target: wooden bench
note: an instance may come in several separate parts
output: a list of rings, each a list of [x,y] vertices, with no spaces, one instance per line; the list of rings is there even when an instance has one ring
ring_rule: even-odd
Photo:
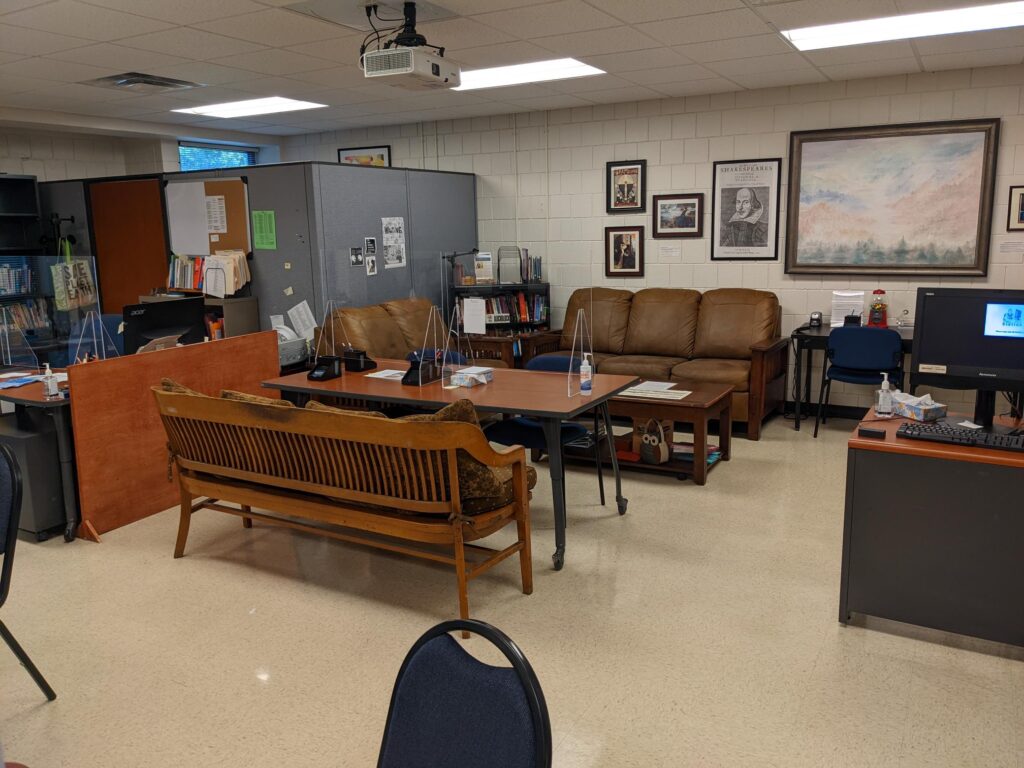
[[[246,529],[256,520],[452,565],[457,575],[460,616],[468,619],[467,582],[513,554],[519,553],[523,593],[533,592],[526,454],[522,446],[496,452],[475,424],[451,422],[403,422],[345,413],[327,413],[162,391],[153,389],[177,470],[181,496],[180,521],[174,557],[183,556],[193,512],[210,509],[242,517]],[[456,451],[462,451],[511,479],[507,503],[473,515],[466,511],[460,493]],[[500,550],[469,544],[514,523],[517,529],[517,542]],[[470,563],[466,553],[484,556]]]

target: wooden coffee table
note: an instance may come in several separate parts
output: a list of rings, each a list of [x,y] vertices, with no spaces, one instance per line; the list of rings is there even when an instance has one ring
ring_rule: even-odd
[[[649,419],[693,424],[694,456],[705,460],[689,461],[672,458],[666,463],[657,465],[623,459],[619,453],[619,465],[623,468],[638,468],[654,472],[692,477],[695,483],[702,486],[706,483],[709,468],[706,458],[709,420],[719,419],[719,446],[721,453],[720,461],[730,461],[731,427],[731,395],[733,387],[726,385],[702,385],[694,388],[679,382],[674,389],[692,391],[685,399],[677,400],[617,396],[608,401],[611,414],[632,419],[634,423],[645,424]],[[632,433],[616,437],[616,449],[632,451]]]

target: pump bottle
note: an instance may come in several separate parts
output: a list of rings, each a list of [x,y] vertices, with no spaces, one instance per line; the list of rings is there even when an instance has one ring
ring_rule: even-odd
[[[882,372],[883,380],[880,388],[877,392],[877,399],[875,411],[878,416],[887,417],[891,417],[893,413],[893,399],[887,372]]]
[[[586,353],[579,370],[580,382],[580,391],[582,395],[590,395],[592,392],[592,367],[590,361],[590,354]]]

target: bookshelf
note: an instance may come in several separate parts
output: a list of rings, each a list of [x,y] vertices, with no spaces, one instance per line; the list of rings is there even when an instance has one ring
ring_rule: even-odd
[[[39,202],[36,177],[32,176],[1,174],[0,179],[0,254],[42,254],[41,242],[42,232],[40,221]]]

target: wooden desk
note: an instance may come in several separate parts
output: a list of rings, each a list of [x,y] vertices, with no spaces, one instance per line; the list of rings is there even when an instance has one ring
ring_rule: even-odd
[[[79,512],[77,500],[77,487],[75,474],[74,447],[71,430],[70,403],[67,398],[48,400],[43,393],[43,386],[41,382],[35,382],[16,388],[0,390],[0,400],[10,402],[18,408],[36,408],[41,409],[54,420],[61,474],[61,482],[66,524],[64,535],[66,542],[74,540],[79,520]]]
[[[886,431],[885,439],[859,438],[855,430],[849,441],[839,620],[845,624],[853,614],[865,614],[1024,647],[1024,507],[1024,454],[896,438],[895,432],[904,419],[863,423]]]
[[[495,369],[493,382],[470,388],[445,389],[439,381],[420,387],[403,385],[397,381],[368,378],[366,374],[345,372],[340,378],[322,382],[307,380],[305,372],[264,381],[262,386],[300,397],[312,395],[354,399],[436,409],[464,398],[470,399],[479,411],[530,416],[540,420],[544,428],[550,470],[555,521],[556,545],[553,561],[556,571],[564,565],[566,515],[565,483],[561,439],[561,422],[596,408],[600,409],[608,435],[613,433],[607,401],[639,380],[634,376],[595,374],[591,396],[568,396],[566,374],[509,369]],[[628,500],[621,495],[621,481],[617,459],[612,449],[611,460],[616,482],[616,498],[620,515],[626,511]],[[408,367],[407,361],[379,360],[377,370],[392,369],[405,371]]]

